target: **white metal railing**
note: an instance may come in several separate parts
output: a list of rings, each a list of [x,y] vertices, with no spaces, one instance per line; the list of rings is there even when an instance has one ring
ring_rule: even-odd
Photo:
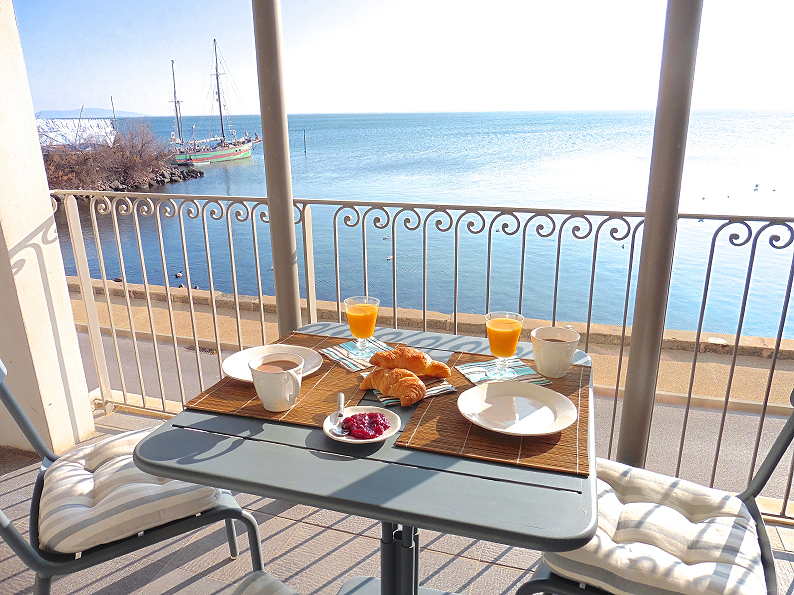
[[[644,213],[481,206],[373,203],[295,199],[295,226],[304,257],[299,259],[305,323],[327,318],[342,321],[341,301],[347,295],[372,293],[381,297],[381,324],[484,335],[483,314],[490,309],[516,310],[539,323],[573,322],[583,333],[583,349],[590,351],[609,342],[616,365],[609,390],[610,407],[603,447],[604,455],[613,455],[626,353],[629,347],[638,255],[644,222]],[[197,196],[78,191],[89,200],[74,200],[75,191],[54,191],[64,208],[55,210],[68,274],[76,274],[86,305],[86,323],[96,363],[101,398],[171,412],[221,377],[222,354],[267,340],[266,328],[274,310],[270,244],[279,238],[270,232],[266,198]],[[749,473],[756,465],[769,412],[782,410],[771,397],[780,392],[780,361],[794,359],[794,350],[786,345],[787,316],[794,273],[794,223],[791,219],[683,214],[679,216],[677,244],[667,328],[691,329],[673,344],[683,360],[689,360],[688,388],[677,397],[682,419],[680,434],[669,441],[675,474],[683,472],[691,409],[704,403],[695,390],[704,352],[723,352],[726,374],[724,396],[717,399],[710,484],[717,484],[726,425],[743,395],[733,387],[737,369],[747,369],[742,357],[759,354],[752,366],[766,365],[766,381],[752,408],[758,422],[746,465]],[[790,494],[791,470],[786,481],[785,500]]]

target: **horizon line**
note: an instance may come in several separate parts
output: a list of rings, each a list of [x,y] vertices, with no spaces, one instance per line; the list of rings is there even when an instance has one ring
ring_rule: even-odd
[[[368,115],[372,116],[385,115],[431,115],[454,114],[528,114],[551,113],[654,113],[656,108],[588,108],[586,109],[548,109],[526,110],[496,110],[402,111],[393,112],[383,111],[345,112],[302,112],[288,113],[287,116],[345,116]],[[759,108],[692,108],[689,113],[704,112],[757,112],[780,113],[794,113],[794,109],[774,108]],[[116,116],[116,119],[155,118],[173,117],[173,114],[139,114],[133,115]],[[39,120],[42,112],[57,112],[78,111],[80,110],[52,109],[45,109],[34,112],[34,117]],[[246,114],[230,114],[230,116],[245,117],[253,117],[260,116],[259,112]],[[112,115],[106,116],[84,116],[84,119],[113,119]],[[214,117],[210,114],[183,114],[183,117]],[[48,119],[78,119],[80,116],[61,116],[45,118]],[[85,108],[89,109],[105,109],[103,108]]]

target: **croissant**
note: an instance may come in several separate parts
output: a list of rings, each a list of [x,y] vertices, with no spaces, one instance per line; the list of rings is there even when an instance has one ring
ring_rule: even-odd
[[[375,353],[371,358],[369,363],[384,368],[400,368],[408,370],[418,375],[426,375],[435,377],[446,378],[450,377],[451,373],[449,367],[443,363],[432,360],[430,356],[414,348],[408,347],[398,347],[392,350]]]
[[[414,373],[405,369],[389,369],[376,367],[366,376],[360,386],[362,390],[374,388],[386,396],[399,397],[401,406],[410,406],[424,398],[426,391],[425,385]]]

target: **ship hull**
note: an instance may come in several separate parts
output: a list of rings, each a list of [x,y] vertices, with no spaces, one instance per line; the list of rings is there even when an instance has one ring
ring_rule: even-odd
[[[172,155],[172,162],[178,165],[194,165],[208,163],[212,163],[250,158],[252,154],[253,141],[237,145],[219,148],[211,148],[192,150],[180,150]]]

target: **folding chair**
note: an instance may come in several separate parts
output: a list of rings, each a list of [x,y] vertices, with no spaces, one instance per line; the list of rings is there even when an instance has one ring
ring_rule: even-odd
[[[264,571],[258,524],[252,515],[240,507],[229,491],[156,477],[138,470],[132,459],[133,448],[151,429],[128,432],[73,449],[59,457],[50,450],[36,431],[5,383],[6,368],[0,359],[0,399],[33,448],[43,459],[35,484],[31,503],[29,544],[0,509],[0,535],[27,566],[36,572],[34,595],[48,595],[52,577],[73,573],[221,520],[225,520],[231,558],[239,554],[233,520],[239,520],[246,526],[254,571]]]
[[[597,460],[599,524],[596,534],[586,546],[569,552],[543,552],[541,566],[532,579],[518,589],[517,594],[550,593],[565,595],[611,594],[616,595],[778,595],[772,548],[756,500],[794,438],[794,413],[785,424],[762,464],[746,489],[737,495],[603,459]],[[790,400],[794,406],[794,390]]]

